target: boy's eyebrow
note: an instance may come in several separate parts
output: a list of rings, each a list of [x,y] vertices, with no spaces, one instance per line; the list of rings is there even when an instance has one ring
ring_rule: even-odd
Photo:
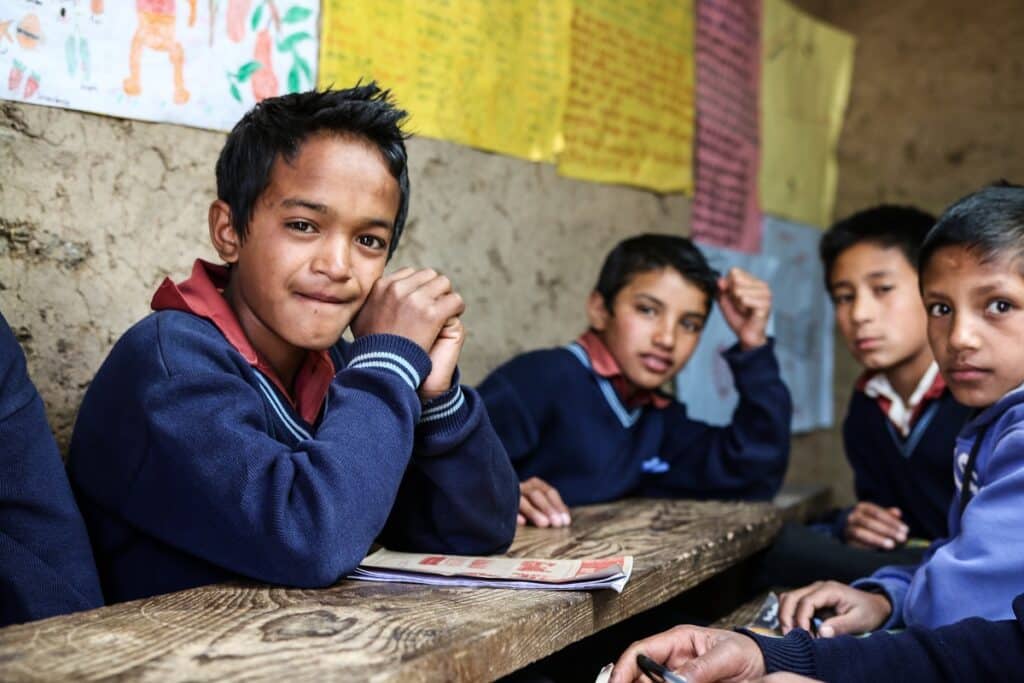
[[[334,211],[328,206],[324,204],[310,200],[299,198],[285,198],[280,204],[284,208],[302,207],[326,216]],[[394,222],[382,218],[370,218],[365,221],[370,226],[391,229],[394,227]]]
[[[665,304],[655,296],[641,292],[636,294],[637,298],[645,299],[660,307],[664,308]],[[702,319],[707,319],[707,313],[696,311],[685,311],[683,314],[684,317],[698,317]]]
[[[869,272],[863,279],[872,280],[890,276],[893,274],[891,270],[878,270]],[[853,288],[854,284],[852,281],[845,279],[833,282],[829,284],[830,289],[835,289],[841,287],[848,287]]]

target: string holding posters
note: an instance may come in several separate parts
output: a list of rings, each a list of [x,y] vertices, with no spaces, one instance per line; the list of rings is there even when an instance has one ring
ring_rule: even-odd
[[[467,2],[419,2],[415,0],[324,0],[319,82],[321,87],[350,85],[361,79],[376,79],[382,87],[392,90],[399,105],[410,113],[409,130],[415,134],[452,141],[535,161],[553,161],[563,144],[560,129],[569,77],[569,31],[572,9],[571,0],[553,0],[541,3],[519,0],[491,3]]]
[[[0,83],[0,98],[143,120],[169,122],[222,130],[229,129],[254,103],[271,96],[308,89],[314,84],[319,3],[315,0],[63,0],[41,3],[34,0],[4,0],[0,5],[0,72],[8,77]]]
[[[762,227],[762,253],[756,255],[738,251],[700,245],[711,265],[723,273],[732,267],[739,267],[766,281],[772,289],[773,308],[768,331],[775,340],[775,350],[783,379],[790,391],[794,407],[792,431],[798,433],[831,426],[833,419],[832,379],[833,375],[833,320],[832,305],[824,286],[823,270],[818,255],[818,243],[822,233],[816,228],[765,215]],[[718,425],[730,424],[738,399],[731,371],[721,354],[736,343],[735,334],[728,328],[716,307],[709,318],[695,353],[676,379],[676,392],[692,418]]]

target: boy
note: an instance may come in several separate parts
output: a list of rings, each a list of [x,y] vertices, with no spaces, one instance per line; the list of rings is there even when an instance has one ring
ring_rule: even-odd
[[[920,301],[917,271],[918,249],[935,222],[935,217],[915,208],[884,205],[864,210],[836,223],[823,236],[820,245],[826,287],[833,301],[836,323],[853,358],[865,369],[853,391],[843,429],[845,453],[855,475],[856,506],[834,513],[823,527],[833,538],[807,528],[789,524],[762,560],[759,582],[764,587],[781,585],[798,586],[823,578],[850,582],[889,564],[917,564],[925,552],[922,546],[905,546],[909,538],[932,540],[946,535],[946,515],[954,486],[949,474],[951,449],[969,410],[956,402],[939,373],[927,340],[927,317]]]
[[[684,237],[648,234],[624,240],[609,253],[586,307],[591,329],[567,347],[526,353],[497,368],[480,387],[487,409],[522,481],[519,523],[561,527],[571,522],[567,506],[601,502],[632,496],[668,496],[770,498],[779,486],[787,466],[791,404],[766,332],[772,294],[765,283],[738,269],[719,279],[696,247]],[[727,323],[737,334],[738,344],[725,353],[741,396],[731,427],[718,428],[688,419],[685,407],[659,391],[685,364],[695,348],[715,298]]]
[[[1011,618],[1010,599],[1020,591],[1021,559],[1024,555],[1024,516],[1019,500],[1024,493],[1024,388],[1024,353],[1020,344],[1024,336],[1024,187],[990,186],[955,203],[944,213],[921,247],[919,267],[922,299],[928,316],[928,339],[943,376],[957,401],[976,410],[955,441],[954,469],[956,491],[948,514],[949,536],[932,544],[920,566],[889,566],[849,587],[835,582],[819,583],[781,596],[780,619],[785,630],[798,626],[807,629],[815,612],[829,607],[838,614],[822,623],[820,633],[830,635],[918,625],[935,628],[973,615],[993,620]]]
[[[115,346],[84,397],[71,443],[71,473],[93,540],[107,600],[121,601],[240,577],[296,587],[325,587],[353,570],[376,538],[396,549],[473,554],[504,551],[513,537],[517,492],[515,475],[474,391],[459,386],[456,364],[465,335],[459,319],[464,304],[447,279],[430,270],[403,269],[382,277],[385,263],[397,245],[406,217],[409,191],[405,148],[399,124],[405,116],[374,83],[346,90],[300,93],[266,100],[249,112],[230,133],[217,164],[217,199],[208,210],[211,241],[227,268],[197,261],[190,279],[177,285],[165,280],[152,300],[155,312],[130,329]],[[347,326],[355,342],[339,340]]]
[[[74,500],[58,450],[46,419],[42,401],[27,373],[24,356],[6,320],[0,314],[0,471],[4,472],[0,480],[0,626],[28,621],[101,606],[102,597],[86,529]]]

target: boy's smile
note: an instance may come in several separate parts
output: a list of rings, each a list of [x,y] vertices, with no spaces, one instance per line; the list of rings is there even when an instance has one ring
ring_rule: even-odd
[[[830,274],[829,290],[833,300],[836,322],[853,357],[867,369],[885,371],[894,385],[905,384],[912,390],[933,359],[927,341],[927,318],[922,308],[916,271],[898,247],[886,247],[870,242],[861,242],[846,249],[836,259]],[[900,374],[906,374],[905,382],[901,382]]]
[[[232,265],[231,280],[224,293],[251,343],[289,386],[307,351],[326,349],[336,343],[383,272],[399,202],[399,188],[379,151],[368,142],[348,137],[316,135],[305,141],[290,164],[280,157],[275,160],[268,185],[256,202],[244,241],[239,240],[230,225],[230,212],[224,202],[215,202],[210,211],[211,236],[221,257]]]
[[[590,322],[620,367],[626,379],[637,388],[652,390],[661,386],[679,371],[695,350],[708,313],[707,295],[700,289],[686,280],[674,269],[666,268],[638,273],[616,294],[611,312],[608,311],[600,294],[593,292],[588,303],[588,315]]]
[[[922,295],[928,315],[928,337],[941,371],[953,395],[962,404],[978,408],[987,407],[1024,382],[1024,357],[1020,351],[1024,333],[1024,278],[1020,273],[1020,264],[1017,258],[998,257],[983,261],[973,252],[962,246],[948,246],[938,249],[930,259],[922,279]]]

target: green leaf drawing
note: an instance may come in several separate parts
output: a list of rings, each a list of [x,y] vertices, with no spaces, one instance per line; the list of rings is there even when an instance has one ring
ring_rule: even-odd
[[[288,10],[282,20],[282,22],[288,24],[293,23],[297,23],[306,19],[312,14],[312,10],[304,7],[294,6]]]
[[[304,74],[308,80],[312,83],[313,79],[311,68],[306,60],[296,55],[295,63]]]
[[[240,92],[236,85],[233,82],[230,86],[230,90],[232,97],[240,103],[242,102],[242,97]]]
[[[293,65],[288,74],[288,88],[291,93],[299,92],[300,88],[300,76],[298,68],[294,65]]]
[[[297,43],[313,38],[308,32],[303,31],[290,35],[277,45],[280,52],[286,52],[292,50]]]
[[[262,15],[264,8],[264,4],[260,4],[256,9],[253,14],[251,22],[251,28],[254,32],[258,28]]]
[[[237,80],[244,83],[256,72],[260,70],[264,65],[258,61],[249,61],[240,68],[237,74]]]

